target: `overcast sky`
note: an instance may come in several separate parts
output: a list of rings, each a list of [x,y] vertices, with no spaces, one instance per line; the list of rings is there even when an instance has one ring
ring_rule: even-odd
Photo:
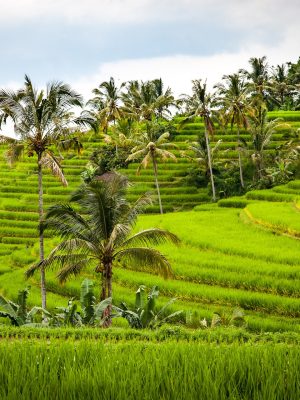
[[[220,80],[223,74],[232,73],[243,67],[247,67],[248,58],[267,55],[270,65],[289,61],[296,62],[300,53],[300,0],[94,0],[0,0],[0,47],[1,51],[0,74],[0,87],[19,88],[23,83],[24,73],[28,74],[36,85],[40,86],[53,79],[65,81],[89,98],[91,89],[112,76],[119,82],[134,79],[151,79],[162,77],[166,84],[172,87],[176,95],[190,92],[191,80],[199,78],[206,79],[211,86]]]

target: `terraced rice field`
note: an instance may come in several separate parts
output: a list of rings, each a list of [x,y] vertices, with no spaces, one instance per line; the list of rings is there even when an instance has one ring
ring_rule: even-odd
[[[159,177],[165,211],[182,211],[160,215],[143,215],[139,219],[137,228],[160,227],[168,229],[177,234],[182,242],[180,247],[165,245],[159,248],[170,260],[174,273],[172,278],[165,280],[145,270],[134,271],[119,264],[114,270],[113,283],[114,303],[118,305],[122,301],[133,306],[135,289],[142,284],[148,287],[158,285],[160,289],[159,307],[175,296],[178,300],[169,307],[169,312],[183,309],[184,313],[177,322],[177,326],[166,326],[157,331],[137,331],[127,328],[126,320],[114,319],[112,328],[104,330],[94,329],[13,328],[2,325],[0,329],[0,399],[38,399],[42,391],[44,399],[60,398],[167,399],[216,399],[298,400],[300,396],[299,380],[300,282],[300,180],[268,190],[248,192],[246,196],[220,200],[218,204],[209,204],[208,191],[185,185],[184,178],[190,165],[188,158],[180,157],[176,163],[159,164]],[[38,259],[37,204],[37,179],[35,159],[25,159],[13,168],[8,167],[3,157],[5,149],[0,147],[0,293],[14,300],[19,289],[31,284],[29,305],[40,305],[39,275],[28,282],[24,282],[24,270]],[[70,186],[63,188],[49,173],[44,176],[45,207],[60,201],[67,201],[69,195],[80,183],[80,174],[87,162],[90,152],[101,144],[98,140],[84,143],[85,149],[82,156],[66,155],[63,167]],[[57,306],[66,306],[69,297],[78,298],[82,276],[71,280],[63,286],[58,284],[55,271],[47,271],[48,307],[51,311]],[[147,190],[154,190],[152,171],[144,171],[139,175],[134,174],[138,164],[133,164],[123,171],[134,183],[129,196],[132,201]],[[209,326],[214,312],[220,313],[224,326],[237,306],[245,311],[246,328],[221,327],[204,330],[200,322],[205,318]],[[195,139],[201,122],[186,125],[175,137],[179,152],[187,148],[186,138]],[[229,153],[236,156],[234,132],[218,132],[214,140],[222,138],[224,151],[219,154],[225,159]],[[300,113],[283,114],[295,127],[300,126]],[[279,131],[268,151],[273,152],[287,134]],[[46,237],[46,252],[50,251],[58,239]],[[159,210],[155,203],[147,212],[154,213]],[[91,270],[85,276],[97,279]],[[250,140],[244,132],[245,140]]]
[[[228,316],[236,306],[245,309],[248,328],[251,331],[299,331],[300,313],[300,264],[300,244],[298,239],[299,227],[299,210],[291,203],[258,202],[250,203],[245,209],[219,207],[218,205],[206,205],[198,206],[195,211],[184,212],[161,215],[145,215],[140,218],[137,228],[160,227],[176,232],[183,242],[179,248],[165,245],[160,249],[170,259],[174,272],[173,278],[166,280],[151,274],[148,270],[138,272],[119,266],[114,269],[114,299],[117,304],[123,301],[131,305],[134,300],[134,292],[139,285],[143,284],[148,287],[159,285],[162,296],[160,300],[161,305],[171,297],[179,299],[170,307],[174,310],[182,309],[186,312],[188,325],[197,329],[200,325],[200,320],[205,318],[209,321],[215,311]],[[18,289],[24,286],[23,269],[38,259],[36,217],[33,212],[15,212],[3,210],[0,215],[2,242],[0,248],[0,280],[1,292],[10,297],[14,297]],[[66,298],[74,296],[78,298],[81,277],[72,280],[63,286],[58,284],[54,271],[48,271],[47,276],[47,286],[50,291],[48,305],[50,309],[66,303]],[[31,304],[39,304],[38,276],[30,282],[32,289],[30,300]],[[54,239],[49,239],[46,246],[49,252]],[[284,226],[289,226],[289,234],[285,235]],[[88,276],[94,277],[91,271]]]
[[[174,310],[181,309],[186,312],[188,325],[199,328],[199,321],[204,318],[210,320],[214,311],[228,316],[237,305],[246,311],[248,330],[258,331],[299,330],[300,306],[299,264],[300,256],[299,235],[300,227],[299,223],[300,180],[268,190],[253,191],[242,197],[221,200],[218,205],[207,204],[209,197],[207,192],[185,184],[184,177],[190,165],[187,158],[181,157],[177,161],[159,165],[162,198],[165,210],[180,210],[196,206],[194,210],[171,214],[142,216],[139,221],[139,228],[158,226],[168,229],[178,234],[182,241],[181,248],[164,246],[160,249],[170,258],[174,272],[174,277],[166,281],[145,271],[134,272],[119,265],[114,272],[114,297],[116,304],[124,300],[129,304],[133,303],[135,290],[141,283],[149,287],[158,283],[161,293],[161,304],[171,297],[177,297],[178,301],[171,306]],[[18,290],[26,284],[23,277],[24,269],[38,259],[37,230],[37,179],[35,159],[25,159],[12,168],[7,165],[4,158],[5,148],[1,148],[0,158],[0,291],[9,297],[15,297]],[[70,186],[64,188],[47,172],[44,177],[44,206],[67,200],[69,195],[80,182],[80,174],[87,162],[90,151],[102,144],[99,140],[84,142],[84,154],[79,157],[68,153],[63,161],[64,171]],[[47,273],[47,285],[50,292],[48,303],[50,309],[65,304],[67,296],[78,296],[81,277],[61,287],[57,282],[54,270]],[[131,164],[128,169],[122,171],[135,183],[129,195],[130,201],[150,189],[154,190],[152,170],[143,170],[140,175],[136,175],[137,164]],[[175,137],[180,150],[187,148],[186,138],[195,139],[202,122],[185,125]],[[236,142],[235,131],[217,132],[214,141],[222,137],[224,144]],[[32,287],[30,300],[31,304],[39,304],[38,276],[30,282]],[[300,123],[300,112],[283,115],[297,127]],[[274,136],[272,147],[276,147],[283,140],[285,133],[280,132]],[[50,251],[55,240],[49,238],[46,242],[46,250]],[[155,204],[147,210],[154,213],[158,210]],[[248,134],[244,132],[245,140],[251,140]]]

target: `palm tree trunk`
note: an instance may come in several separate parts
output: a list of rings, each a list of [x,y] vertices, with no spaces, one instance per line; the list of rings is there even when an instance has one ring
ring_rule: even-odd
[[[262,179],[263,177],[264,162],[263,157],[263,150],[262,150],[259,155],[259,165],[258,163],[259,170],[259,178]]]
[[[38,192],[39,214],[39,224],[41,224],[43,220],[43,182],[41,159],[41,154],[39,154],[38,157]],[[41,290],[42,308],[46,309],[46,289],[45,272],[45,268],[42,266],[40,270],[41,276]],[[44,237],[43,232],[40,231],[39,236],[39,245],[40,261],[41,263],[44,259]]]
[[[154,171],[155,181],[157,192],[159,204],[160,210],[160,214],[163,214],[163,211],[161,199],[159,186],[157,174],[157,164],[156,159],[154,154],[152,154],[153,169]]]
[[[238,147],[238,153],[239,165],[240,177],[241,187],[244,188],[244,182],[243,175],[242,162],[241,157],[240,150]],[[239,126],[237,130],[238,140],[238,145],[240,142],[240,135]]]
[[[112,265],[110,262],[107,266],[107,297],[112,297]]]
[[[112,297],[112,262],[110,261],[105,261],[103,265],[102,279],[101,288],[101,301],[104,300],[109,297]]]
[[[206,146],[207,150],[208,160],[210,175],[212,189],[213,199],[214,203],[216,201],[216,197],[214,180],[212,168],[211,154],[208,135],[207,129],[205,129],[205,134]]]
[[[101,290],[100,299],[101,301],[105,299],[106,299],[106,289],[107,285],[106,280],[106,270],[104,269],[102,273]]]
[[[108,262],[104,265],[105,277],[105,287],[104,285],[105,296],[100,300],[103,300],[107,298],[112,298],[112,262]],[[107,327],[111,326],[112,321],[111,316],[112,309],[112,305],[111,304],[106,307],[103,313],[102,318],[105,319],[103,326],[103,327]],[[102,285],[102,294],[103,292],[103,283]],[[107,288],[107,292],[106,294],[106,290]]]

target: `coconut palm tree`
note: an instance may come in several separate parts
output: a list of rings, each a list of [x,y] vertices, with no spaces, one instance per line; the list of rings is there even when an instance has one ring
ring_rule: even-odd
[[[211,150],[209,140],[209,135],[213,135],[214,131],[214,125],[212,119],[212,107],[214,99],[212,95],[207,92],[207,85],[200,80],[192,80],[192,96],[185,95],[182,100],[185,104],[187,109],[187,117],[181,122],[184,124],[198,117],[203,118],[204,124],[205,129],[204,130],[207,152],[212,190],[212,195],[213,201],[216,201],[216,195],[212,165],[211,154]]]
[[[123,93],[122,98],[124,104],[123,111],[128,117],[137,121],[150,121],[154,119],[159,120],[157,119],[165,118],[170,115],[169,107],[175,104],[175,100],[170,87],[165,92],[163,83],[161,79],[157,79],[145,82],[131,81],[127,84],[127,91]]]
[[[169,86],[164,92],[164,85],[162,80],[161,78],[159,79],[152,80],[153,84],[154,96],[156,100],[155,102],[156,108],[155,112],[156,116],[156,117],[161,119],[167,117],[171,115],[171,113],[169,109],[170,106],[175,106],[176,102],[171,89]]]
[[[264,152],[266,148],[270,142],[274,133],[276,133],[276,130],[281,127],[289,128],[290,127],[287,123],[282,123],[280,117],[268,122],[267,115],[267,109],[260,106],[253,109],[252,113],[249,114],[249,129],[252,139],[253,147],[254,151],[251,157],[256,167],[256,171],[258,179],[262,179],[264,176],[265,167],[264,156]]]
[[[249,59],[250,70],[241,69],[239,72],[247,79],[248,83],[248,89],[252,96],[253,105],[257,107],[261,104],[267,102],[267,93],[269,85],[268,83],[269,75],[269,69],[266,56],[259,58],[253,57]]]
[[[111,128],[109,134],[104,134],[104,141],[105,143],[114,145],[116,150],[116,156],[118,156],[118,152],[119,148],[127,150],[131,146],[132,142],[132,138],[137,131],[138,127],[136,122],[132,120],[123,118],[123,119],[118,120],[116,124]]]
[[[118,88],[113,77],[111,77],[109,81],[104,81],[100,84],[98,88],[93,89],[94,98],[90,100],[87,104],[91,106],[92,110],[90,112],[93,118],[96,118],[101,129],[107,134],[109,124],[111,123],[115,124],[117,120],[121,119],[123,115],[121,104],[121,90],[125,84],[123,82]]]
[[[288,69],[286,64],[282,64],[272,68],[271,71],[269,92],[270,94],[270,105],[269,109],[283,109],[288,110],[292,108],[293,104],[293,95],[296,90],[295,86],[290,83],[288,77]]]
[[[58,144],[64,139],[64,143],[63,148],[73,146],[80,146],[78,140],[72,137],[68,128],[84,121],[74,117],[71,111],[75,106],[82,106],[82,97],[65,84],[60,82],[52,82],[47,85],[46,91],[35,89],[30,78],[25,74],[25,83],[23,88],[15,92],[14,91],[0,90],[0,108],[1,112],[0,123],[0,127],[9,119],[13,120],[15,133],[17,135],[17,139],[6,138],[2,135],[2,142],[9,143],[9,148],[7,154],[8,159],[12,163],[15,161],[24,153],[29,157],[36,156],[37,167],[38,171],[38,199],[39,221],[42,222],[44,216],[43,203],[43,167],[49,168],[54,176],[58,177],[63,185],[68,185],[64,176],[60,165],[59,158],[54,155],[53,149],[53,145]],[[41,267],[41,286],[42,308],[46,309],[46,298],[45,271]],[[44,240],[43,233],[40,231],[39,240],[40,263],[44,260]]]
[[[188,147],[189,150],[193,151],[193,157],[189,157],[183,152],[184,156],[189,158],[189,159],[197,164],[200,170],[204,172],[206,178],[209,180],[210,174],[210,167],[208,157],[206,142],[205,138],[202,136],[198,136],[196,142],[192,142]],[[213,172],[222,163],[215,161],[217,154],[220,149],[220,146],[223,140],[219,140],[211,150],[211,160]]]
[[[47,229],[60,236],[62,241],[50,254],[45,260],[32,266],[26,273],[27,277],[31,276],[36,269],[59,266],[61,268],[58,274],[59,282],[64,282],[72,275],[77,275],[84,269],[90,267],[101,276],[101,300],[112,296],[112,284],[113,268],[116,264],[135,265],[137,269],[149,268],[165,277],[172,273],[170,263],[158,250],[151,248],[150,244],[156,245],[169,241],[178,244],[179,240],[177,236],[167,231],[153,228],[131,234],[139,214],[145,205],[149,204],[149,197],[143,196],[132,206],[125,198],[128,180],[121,175],[110,173],[100,179],[92,181],[90,184],[81,186],[71,197],[70,202],[75,204],[75,208],[70,204],[61,204],[53,206],[48,210],[45,220],[41,227],[43,231]]]
[[[137,135],[133,142],[135,145],[132,150],[126,161],[130,161],[142,158],[142,160],[136,172],[139,173],[142,167],[147,168],[152,162],[155,182],[161,215],[163,214],[163,210],[158,179],[158,159],[165,161],[169,159],[177,160],[175,155],[167,149],[176,148],[176,146],[168,141],[170,136],[169,132],[160,133],[161,126],[154,122],[148,122],[146,125],[146,131]]]
[[[223,77],[224,84],[223,82],[215,86],[218,90],[218,94],[221,96],[220,101],[221,105],[224,109],[226,122],[231,124],[231,128],[235,125],[237,126],[237,130],[238,146],[237,145],[238,154],[240,177],[241,187],[244,188],[243,169],[241,155],[241,149],[240,128],[248,129],[247,111],[249,111],[249,105],[247,97],[247,86],[240,74],[224,75]]]

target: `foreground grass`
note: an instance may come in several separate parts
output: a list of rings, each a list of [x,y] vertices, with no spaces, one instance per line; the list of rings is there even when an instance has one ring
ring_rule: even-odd
[[[282,344],[222,344],[218,346],[200,342],[192,343],[171,340],[163,343],[127,342],[117,343],[109,342],[82,341],[78,342],[49,340],[48,342],[26,341],[19,342],[2,340],[0,344],[0,399],[82,399],[152,399],[193,399],[212,400],[233,399],[270,400],[281,399],[298,400],[300,395],[299,384],[300,359],[299,348]]]

